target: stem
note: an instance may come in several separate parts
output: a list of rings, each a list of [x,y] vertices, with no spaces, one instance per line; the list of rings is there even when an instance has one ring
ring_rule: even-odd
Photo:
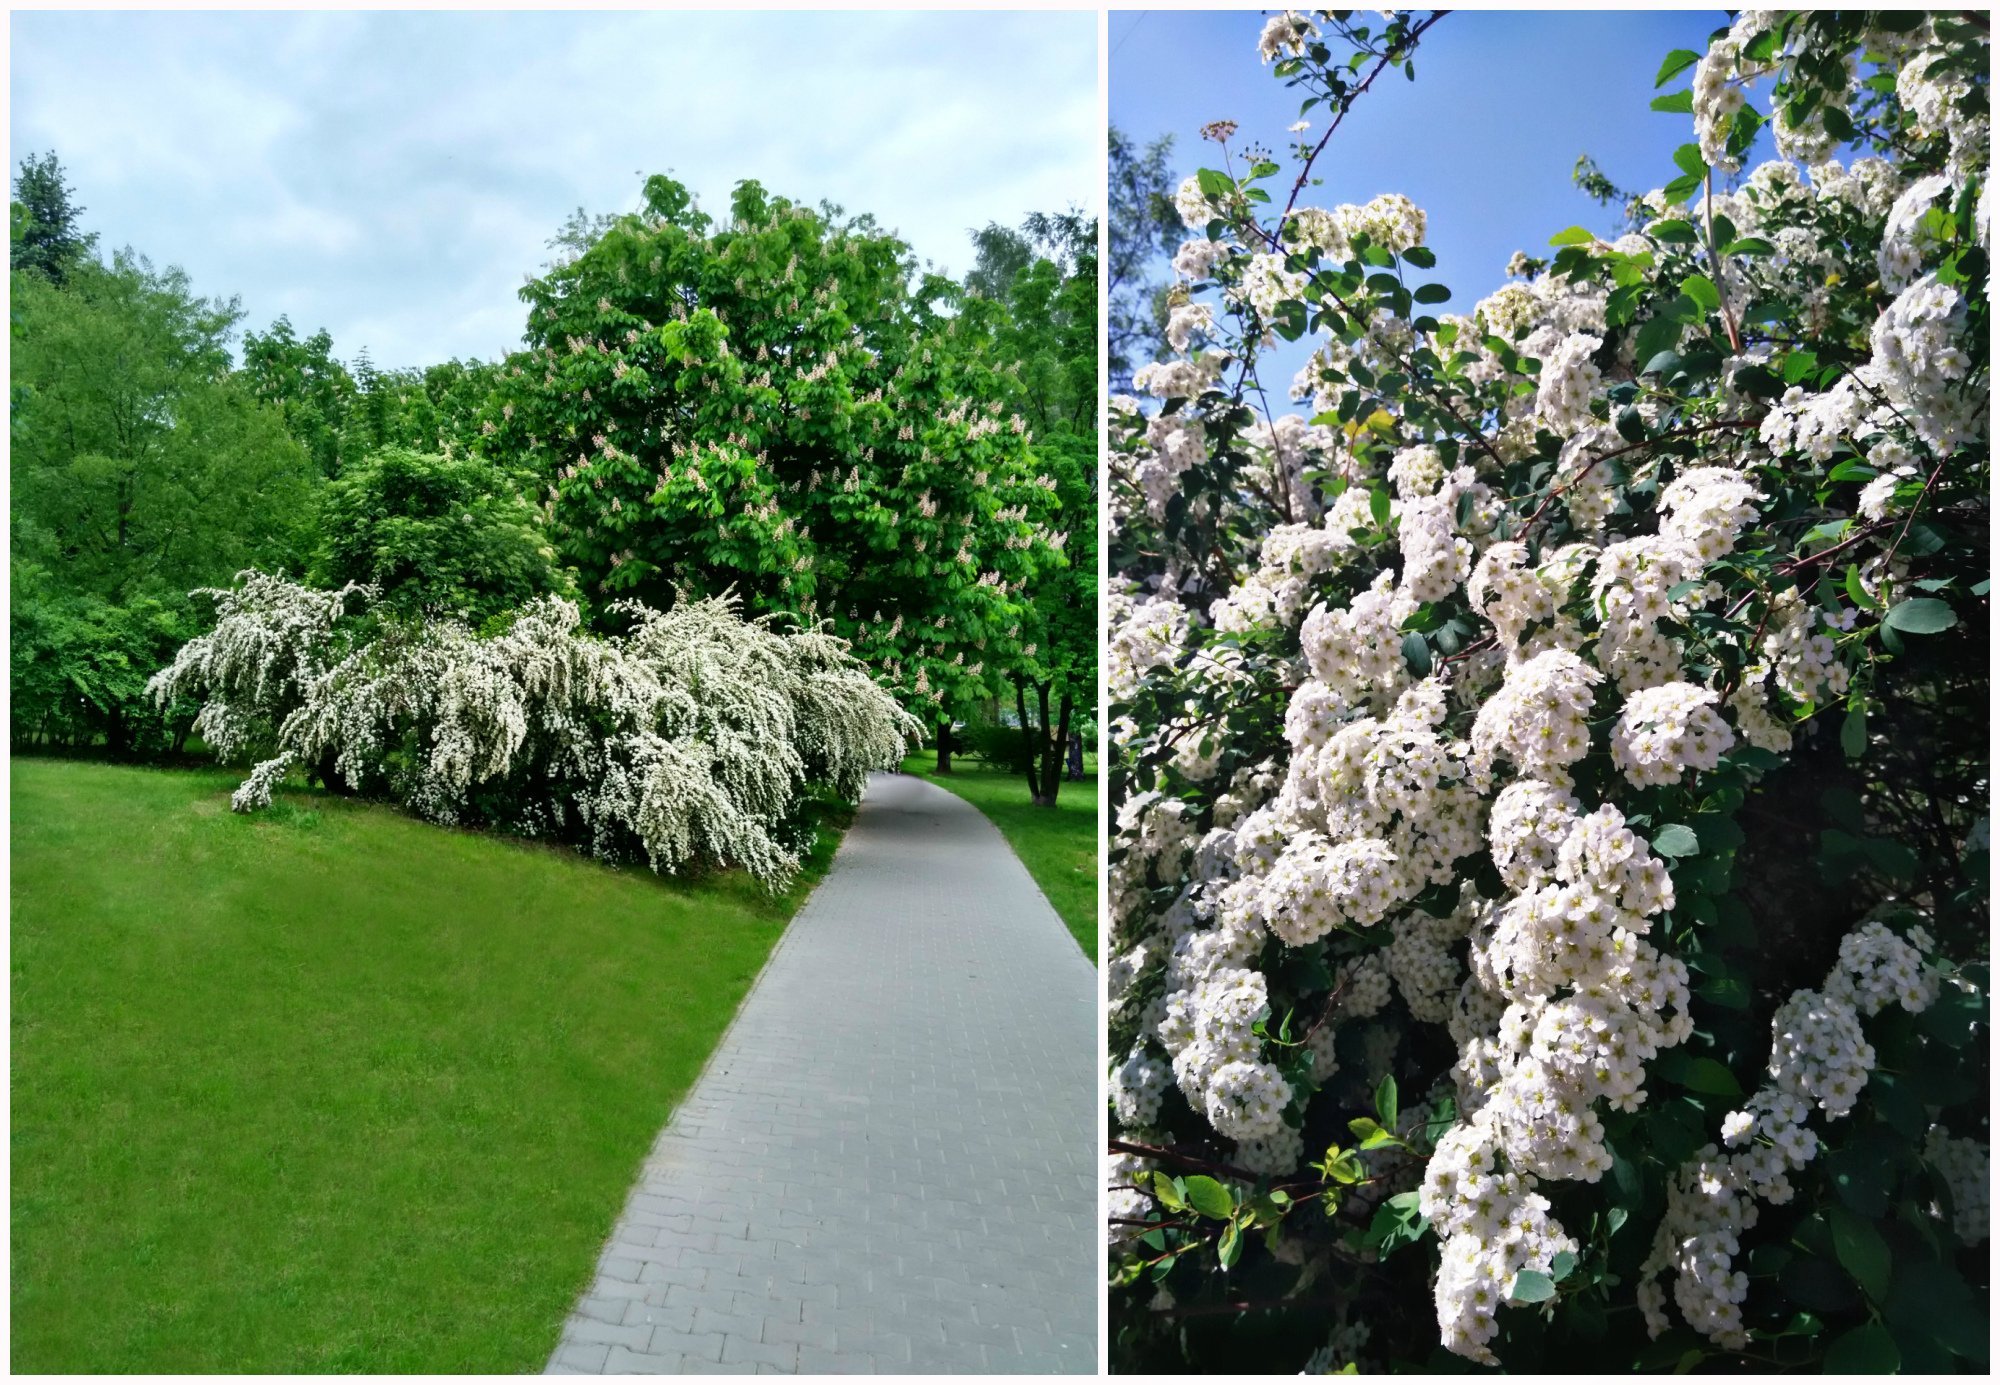
[[[1113,1138],[1107,1142],[1110,1152],[1133,1154],[1148,1158],[1168,1160],[1198,1170],[1220,1174],[1253,1184],[1259,1180],[1259,1175],[1229,1164],[1204,1159],[1169,1148]]]
[[[1723,272],[1715,243],[1712,201],[1712,185],[1713,169],[1708,169],[1704,176],[1704,215],[1707,247],[1724,324],[1733,353],[1740,355],[1742,350],[1741,337],[1730,308],[1725,290]]]
[[[1280,228],[1295,206],[1299,196],[1307,184],[1313,165],[1359,96],[1366,92],[1380,73],[1395,61],[1396,50],[1384,55],[1361,83],[1341,98],[1339,110],[1302,168],[1276,224]],[[1405,57],[1415,48],[1423,33],[1451,11],[1441,10],[1417,24],[1409,33],[1406,44],[1400,51]],[[1280,243],[1275,231],[1268,240],[1275,250]]]

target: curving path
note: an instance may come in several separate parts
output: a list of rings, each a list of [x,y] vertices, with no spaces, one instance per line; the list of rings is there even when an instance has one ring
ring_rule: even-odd
[[[1096,973],[996,829],[967,802],[916,777],[876,774],[827,875],[792,922],[698,1082],[660,1135],[598,1265],[596,1279],[565,1324],[550,1372],[1094,1372],[1099,1255],[1096,1215]]]

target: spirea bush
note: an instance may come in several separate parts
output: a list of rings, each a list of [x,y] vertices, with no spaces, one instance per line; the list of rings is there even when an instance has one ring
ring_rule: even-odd
[[[1143,397],[1111,400],[1112,1126],[1110,1169],[1115,1362],[1126,1369],[1981,1369],[1986,1359],[1989,228],[1986,23],[1917,14],[1743,12],[1701,52],[1669,55],[1656,108],[1693,118],[1672,182],[1632,200],[1616,240],[1570,227],[1467,312],[1443,313],[1425,212],[1392,191],[1361,205],[1312,206],[1311,170],[1357,97],[1412,57],[1439,14],[1286,13],[1269,19],[1259,54],[1304,101],[1289,174],[1225,122],[1208,128],[1223,156],[1184,184],[1167,358],[1134,373]],[[1312,349],[1291,385],[1258,374],[1280,339]],[[1748,165],[1762,129],[1777,157]]]
[[[775,890],[785,886],[800,862],[788,828],[813,787],[857,799],[869,771],[894,766],[922,730],[833,635],[741,617],[731,596],[684,601],[663,612],[629,601],[610,608],[630,629],[606,638],[585,631],[573,602],[549,596],[526,603],[496,634],[482,635],[454,619],[408,619],[376,607],[373,587],[315,590],[268,574],[247,570],[234,588],[209,590],[218,614],[213,631],[188,642],[148,686],[155,699],[199,702],[195,729],[224,760],[257,758],[232,803],[241,812],[268,806],[273,789],[295,765],[356,791],[393,800],[438,823],[489,824],[524,835],[570,841],[609,861],[643,860],[664,874],[692,866],[741,866]]]

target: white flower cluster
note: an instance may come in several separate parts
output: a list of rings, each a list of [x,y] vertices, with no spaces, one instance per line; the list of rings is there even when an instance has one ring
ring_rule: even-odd
[[[1528,1175],[1500,1170],[1487,1130],[1477,1121],[1456,1126],[1440,1141],[1426,1168],[1419,1206],[1443,1242],[1435,1292],[1440,1331],[1445,1348],[1483,1364],[1498,1364],[1487,1342],[1498,1332],[1498,1310],[1509,1299],[1515,1277],[1525,1269],[1550,1274],[1555,1256],[1580,1248],[1549,1216],[1549,1200],[1533,1191],[1536,1181]]]
[[[1192,230],[1202,230],[1212,220],[1228,217],[1227,207],[1211,199],[1201,188],[1199,177],[1191,175],[1179,185],[1174,198],[1175,207],[1187,227]]]
[[[1890,293],[1900,292],[1916,279],[1926,258],[1939,247],[1925,228],[1926,213],[1951,189],[1950,180],[1940,173],[1919,179],[1898,195],[1888,213],[1877,260],[1882,286]]]
[[[1803,595],[1795,589],[1784,592],[1772,604],[1769,629],[1762,649],[1780,687],[1795,700],[1809,704],[1830,702],[1844,695],[1849,683],[1849,669],[1841,660],[1832,634],[1854,628],[1858,613],[1848,608],[1836,614],[1806,604]]]
[[[1226,291],[1225,297],[1250,305],[1261,318],[1268,320],[1276,316],[1280,304],[1285,301],[1300,299],[1309,280],[1306,272],[1287,270],[1285,255],[1264,253],[1250,256],[1238,283]]]
[[[1210,334],[1214,329],[1214,313],[1212,305],[1200,303],[1187,303],[1173,308],[1169,314],[1166,335],[1169,346],[1176,352],[1187,352],[1196,334]]]
[[[1869,921],[1843,939],[1838,959],[1820,990],[1798,990],[1774,1015],[1769,1081],[1722,1123],[1723,1147],[1707,1145],[1677,1171],[1669,1185],[1667,1212],[1644,1266],[1638,1299],[1652,1337],[1670,1328],[1663,1275],[1673,1273],[1672,1300],[1688,1324],[1722,1346],[1740,1348],[1748,1344],[1741,1306],[1748,1293],[1748,1275],[1734,1267],[1742,1233],[1757,1224],[1759,1200],[1782,1206],[1794,1196],[1789,1176],[1816,1158],[1820,1140],[1808,1123],[1815,1109],[1834,1120],[1852,1111],[1876,1062],[1861,1023],[1893,1002],[1915,1014],[1935,1002],[1940,981],[1914,945],[1879,921]]]
[[[1692,89],[1693,109],[1697,139],[1704,163],[1733,172],[1736,165],[1726,152],[1726,141],[1735,117],[1747,104],[1736,71],[1740,49],[1733,35],[1711,43],[1695,66]]]
[[[1714,709],[1719,697],[1716,691],[1678,681],[1640,690],[1628,696],[1613,733],[1611,748],[1612,762],[1639,788],[1679,783],[1688,771],[1712,770],[1719,764],[1721,755],[1734,743],[1734,735]]]
[[[1952,1137],[1943,1126],[1933,1126],[1926,1136],[1922,1154],[1949,1191],[1953,1232],[1963,1246],[1981,1245],[1989,1239],[1991,1186],[1989,1145],[1974,1139]]]
[[[1304,53],[1307,40],[1318,37],[1320,30],[1304,14],[1293,11],[1285,11],[1270,17],[1260,35],[1258,49],[1262,61],[1267,65],[1286,56],[1298,56]]]
[[[1232,248],[1229,242],[1198,237],[1184,242],[1176,252],[1172,264],[1178,278],[1185,283],[1195,284],[1214,277],[1217,268],[1229,258]]]
[[[1473,725],[1472,747],[1487,767],[1497,758],[1506,758],[1522,777],[1567,783],[1567,767],[1588,752],[1591,740],[1587,723],[1594,698],[1593,689],[1604,675],[1568,650],[1551,649],[1509,666],[1502,687],[1482,705]]]
[[[1536,418],[1558,436],[1568,437],[1591,423],[1591,404],[1602,378],[1601,369],[1590,359],[1603,343],[1600,337],[1578,333],[1565,337],[1543,363],[1536,399]]]
[[[1114,1069],[1111,1084],[1111,1096],[1120,1121],[1128,1130],[1143,1130],[1151,1127],[1157,1119],[1161,1098],[1172,1074],[1167,1065],[1150,1056],[1141,1048],[1135,1048],[1118,1068]]]
[[[1150,1184],[1153,1162],[1140,1156],[1113,1152],[1106,1157],[1106,1179],[1108,1212],[1107,1240],[1114,1247],[1145,1234],[1143,1226],[1132,1224],[1145,1222],[1153,1206]]]
[[[1261,972],[1239,967],[1217,967],[1191,989],[1170,993],[1158,1026],[1158,1039],[1172,1056],[1174,1076],[1182,1091],[1220,1134],[1240,1142],[1277,1135],[1293,1091],[1275,1067],[1261,1060],[1261,1046],[1252,1026],[1270,1013],[1265,980]]]
[[[1107,597],[1105,642],[1107,691],[1114,701],[1130,699],[1149,670],[1171,664],[1186,643],[1190,618],[1184,606],[1168,597],[1135,598],[1131,593],[1114,589]]]
[[[1424,243],[1427,230],[1427,214],[1405,195],[1385,192],[1364,204],[1343,204],[1330,210],[1322,208],[1300,208],[1292,213],[1286,228],[1287,243],[1297,250],[1312,252],[1337,260],[1347,260],[1353,256],[1352,241],[1358,236],[1366,236],[1372,244],[1398,254]]]

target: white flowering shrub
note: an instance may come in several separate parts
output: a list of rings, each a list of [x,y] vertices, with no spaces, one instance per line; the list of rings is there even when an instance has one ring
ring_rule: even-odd
[[[606,860],[643,860],[663,874],[698,866],[741,866],[773,889],[783,888],[800,863],[792,827],[805,796],[816,787],[855,800],[871,770],[893,767],[922,731],[834,635],[739,616],[733,597],[686,600],[663,612],[629,601],[610,608],[631,627],[625,634],[601,638],[582,629],[576,604],[554,596],[530,601],[490,636],[452,620],[406,620],[373,608],[372,587],[319,591],[251,570],[233,588],[207,591],[218,607],[214,631],[188,642],[148,686],[159,701],[183,697],[202,705],[195,727],[223,760],[262,756],[233,798],[239,812],[269,806],[272,790],[296,764],[331,782],[395,801],[438,823],[489,824],[526,835],[573,842]]]
[[[1983,1370],[1986,1358],[1989,359],[1986,26],[1942,15],[1750,12],[1661,67],[1662,109],[1693,117],[1673,181],[1632,201],[1622,237],[1566,229],[1468,312],[1442,313],[1424,212],[1390,192],[1362,206],[1310,207],[1311,170],[1355,99],[1412,56],[1439,13],[1289,12],[1269,20],[1258,49],[1325,128],[1294,127],[1296,174],[1216,124],[1223,160],[1185,183],[1168,358],[1134,374],[1143,397],[1111,400],[1111,1224],[1115,1365],[1122,1369]],[[1279,339],[1312,347],[1290,385],[1258,374]],[[1761,128],[1778,156],[1748,167]]]

